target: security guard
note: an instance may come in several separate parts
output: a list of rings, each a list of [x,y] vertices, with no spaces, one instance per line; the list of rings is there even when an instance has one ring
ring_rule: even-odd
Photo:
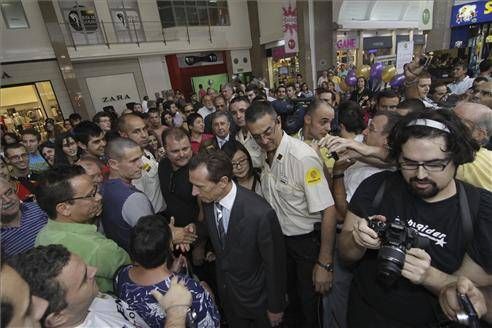
[[[246,111],[246,123],[254,139],[267,152],[267,158],[261,178],[262,190],[264,197],[276,211],[284,236],[287,254],[287,274],[288,284],[287,288],[289,304],[286,311],[286,322],[289,327],[315,327],[318,321],[317,314],[317,299],[316,292],[323,294],[330,289],[333,276],[333,246],[335,235],[335,213],[334,202],[324,175],[321,161],[314,150],[303,142],[287,135],[282,129],[280,119],[271,105],[265,102],[255,102]],[[321,221],[321,234],[314,226]]]

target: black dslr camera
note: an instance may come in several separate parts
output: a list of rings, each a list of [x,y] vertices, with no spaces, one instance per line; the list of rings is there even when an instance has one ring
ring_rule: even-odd
[[[406,251],[411,248],[419,248],[424,249],[429,246],[429,239],[420,235],[418,231],[409,226],[397,217],[394,221],[388,224],[384,222],[376,220],[368,220],[368,226],[377,233],[381,240],[381,247],[378,253],[378,277],[385,285],[390,286],[400,277],[405,260]]]

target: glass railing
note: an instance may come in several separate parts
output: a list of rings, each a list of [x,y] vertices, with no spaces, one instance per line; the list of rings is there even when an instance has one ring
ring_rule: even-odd
[[[101,20],[96,23],[89,26],[78,25],[67,23],[60,23],[64,39],[66,45],[77,50],[77,47],[92,45],[106,45],[109,49],[111,45],[120,44],[135,44],[138,46],[143,43],[150,42],[160,42],[165,43],[178,41],[191,43],[198,40],[202,41],[208,39],[212,44],[215,36],[217,38],[217,33],[211,26],[184,26],[163,28],[160,21],[143,21],[124,23],[112,21],[113,22],[105,22]]]

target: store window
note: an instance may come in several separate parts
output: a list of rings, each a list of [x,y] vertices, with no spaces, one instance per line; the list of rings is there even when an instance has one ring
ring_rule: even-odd
[[[3,17],[6,25],[8,29],[25,29],[29,28],[29,26],[24,10],[23,6],[20,0],[3,0],[0,4]]]
[[[9,131],[18,133],[24,129],[29,128],[34,128],[43,133],[43,126],[46,118],[53,118],[58,125],[62,126],[63,118],[61,111],[50,81],[42,81],[33,83],[15,86],[4,87],[0,88],[0,115]]]
[[[118,43],[133,42],[140,42],[145,41],[145,34],[142,27],[137,0],[110,0],[108,3],[112,19],[112,23],[115,31]]]
[[[182,26],[225,26],[230,25],[227,1],[199,1],[189,0],[185,1],[171,0],[157,2],[162,26],[165,28],[169,27]]]

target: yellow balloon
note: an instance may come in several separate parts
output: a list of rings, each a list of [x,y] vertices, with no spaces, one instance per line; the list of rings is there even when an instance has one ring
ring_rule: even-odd
[[[359,77],[363,77],[367,80],[369,78],[370,74],[371,67],[368,65],[362,65],[357,69],[356,76]]]
[[[386,83],[390,82],[392,78],[396,75],[397,72],[396,69],[394,65],[389,65],[385,67],[384,68],[382,72],[382,80]]]
[[[333,75],[332,80],[335,84],[340,85],[341,80],[339,76],[334,76]]]
[[[339,86],[342,91],[345,92],[349,91],[350,88],[346,83],[344,79],[341,79],[340,82]]]

